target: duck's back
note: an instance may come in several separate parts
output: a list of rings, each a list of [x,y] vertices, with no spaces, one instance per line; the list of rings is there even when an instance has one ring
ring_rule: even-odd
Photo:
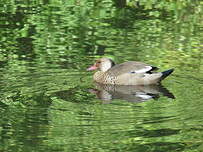
[[[109,75],[115,76],[117,77],[124,74],[131,73],[144,73],[154,69],[158,69],[155,67],[141,62],[131,61],[127,61],[129,62],[125,62],[121,64],[118,64],[109,69],[106,73]]]

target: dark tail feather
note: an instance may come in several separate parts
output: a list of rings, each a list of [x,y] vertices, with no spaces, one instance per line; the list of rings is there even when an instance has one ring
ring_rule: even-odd
[[[168,70],[167,70],[163,72],[162,73],[161,81],[162,80],[164,79],[171,74],[174,70],[175,69],[170,69]]]

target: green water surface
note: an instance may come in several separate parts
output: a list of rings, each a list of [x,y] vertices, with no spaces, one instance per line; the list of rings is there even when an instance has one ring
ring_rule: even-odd
[[[137,152],[203,152],[203,146],[203,26],[203,2],[195,0],[179,1],[134,0],[130,1],[120,0],[15,0],[0,0],[0,152],[71,152],[75,151],[100,152],[117,151],[124,152],[130,151]],[[85,70],[97,59],[104,56],[110,57],[117,63],[131,60],[142,61],[160,67],[160,71],[173,68],[175,72],[160,85],[152,88],[115,88],[111,86],[98,86],[92,82],[92,73]],[[148,96],[143,99],[143,94]]]

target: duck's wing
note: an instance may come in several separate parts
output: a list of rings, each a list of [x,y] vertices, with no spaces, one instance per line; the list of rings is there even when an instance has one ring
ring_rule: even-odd
[[[127,61],[129,62],[125,62],[121,64],[118,64],[109,69],[107,72],[109,75],[117,76],[129,73],[135,73],[139,74],[144,73],[150,73],[154,70],[158,69],[157,67],[151,66],[151,65],[140,62],[132,61]]]

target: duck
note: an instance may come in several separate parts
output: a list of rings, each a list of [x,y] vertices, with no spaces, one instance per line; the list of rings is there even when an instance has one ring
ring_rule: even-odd
[[[87,69],[87,71],[92,71],[97,70],[97,72],[95,72],[93,76],[93,80],[98,83],[104,84],[121,85],[145,85],[158,84],[167,77],[174,71],[174,69],[170,69],[162,72],[157,72],[155,71],[159,69],[156,67],[142,62],[134,61],[128,61],[120,64],[116,64],[113,60],[109,58],[104,57],[99,59],[94,63],[94,64]]]

